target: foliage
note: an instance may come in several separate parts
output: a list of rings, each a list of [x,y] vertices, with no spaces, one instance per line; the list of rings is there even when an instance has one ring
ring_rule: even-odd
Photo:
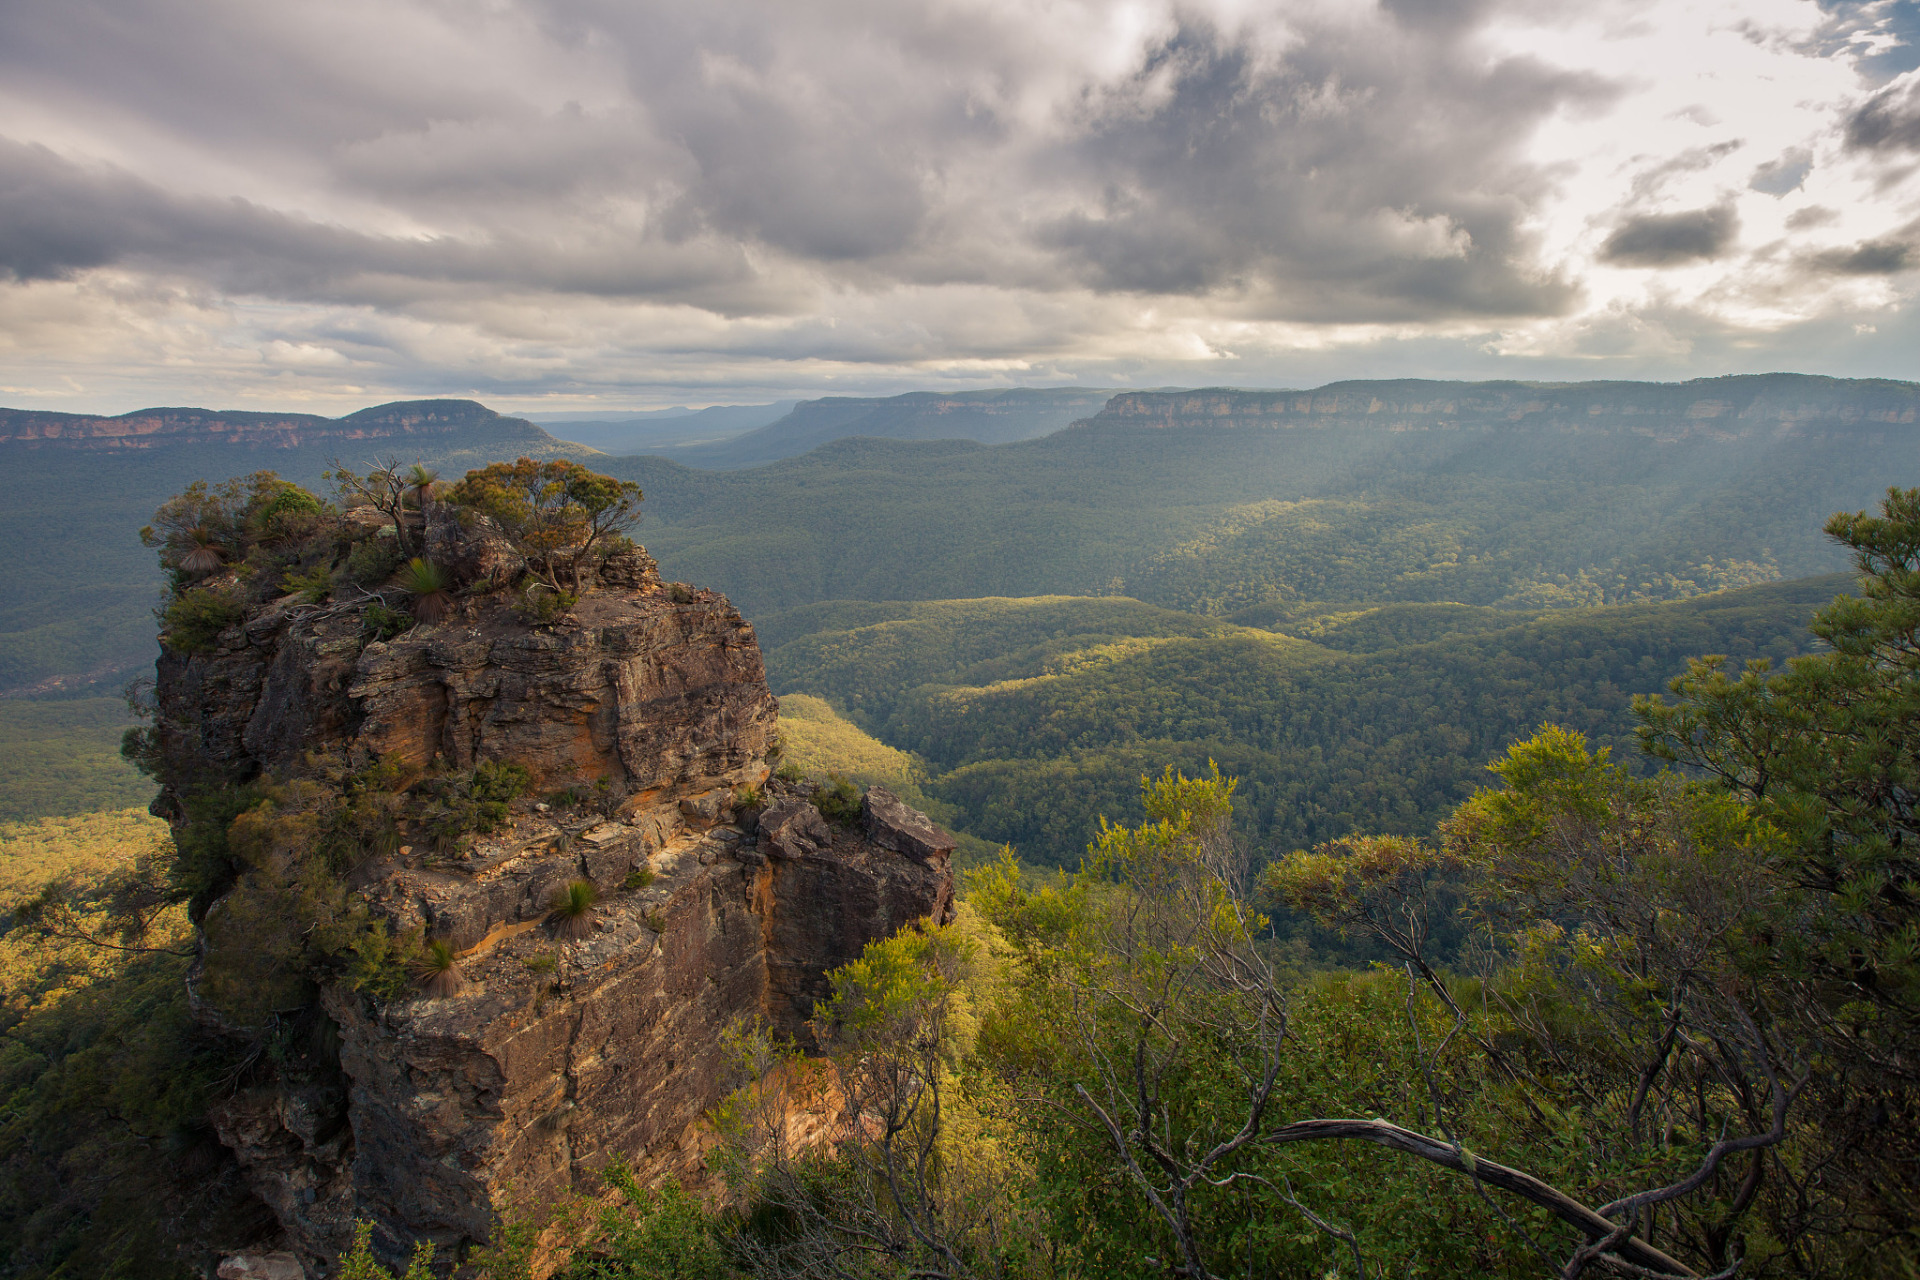
[[[862,790],[844,775],[834,772],[829,774],[828,781],[817,788],[812,798],[814,804],[824,818],[842,826],[850,826],[857,821],[861,812]]]
[[[489,517],[528,564],[531,571],[556,593],[569,586],[576,594],[581,587],[582,571],[594,555],[638,520],[641,491],[637,484],[594,473],[582,465],[561,458],[543,463],[524,457],[513,463],[496,463],[472,471],[446,494],[448,502]]]
[[[550,625],[560,620],[579,600],[575,592],[557,590],[540,581],[529,581],[517,595],[512,606],[516,615],[524,621],[537,625]]]
[[[431,1241],[422,1241],[415,1245],[406,1271],[398,1277],[381,1265],[373,1255],[372,1244],[373,1223],[362,1220],[355,1223],[354,1237],[348,1253],[340,1259],[336,1280],[434,1280],[435,1274],[432,1266],[435,1250]]]
[[[421,810],[419,819],[438,853],[453,853],[470,834],[491,834],[501,829],[508,821],[511,802],[532,789],[532,774],[522,765],[483,759],[472,769],[435,775],[419,784],[418,791],[427,802]]]
[[[625,1165],[615,1161],[602,1174],[609,1186],[619,1193],[618,1201],[600,1210],[599,1237],[591,1250],[576,1254],[559,1276],[564,1280],[619,1280],[629,1277],[646,1277],[650,1280],[733,1280],[740,1275],[726,1251],[724,1239],[698,1200],[675,1185],[652,1192],[639,1186]]]
[[[119,747],[129,726],[126,705],[118,698],[93,698],[54,702],[0,700],[0,822],[19,822],[47,816],[80,815],[146,804],[152,797],[154,785],[120,754]]]
[[[1405,647],[1346,653],[1273,633],[1171,615],[1112,600],[947,602],[935,605],[850,605],[833,618],[823,608],[794,626],[861,621],[853,630],[814,634],[773,648],[767,661],[777,688],[812,690],[849,709],[859,727],[926,764],[925,794],[947,806],[939,819],[985,839],[1015,845],[1033,863],[1070,866],[1095,829],[1098,813],[1126,813],[1140,775],[1171,762],[1191,771],[1214,759],[1241,779],[1240,822],[1249,833],[1286,850],[1364,830],[1411,835],[1425,834],[1473,789],[1485,760],[1547,720],[1586,732],[1601,745],[1632,747],[1631,695],[1660,687],[1695,652],[1723,652],[1783,659],[1805,647],[1804,619],[1842,583],[1831,579],[1749,589],[1677,603],[1567,612]],[[800,742],[813,726],[798,718],[786,731]],[[1136,627],[1138,635],[1115,637],[1112,627]]]
[[[1920,489],[1889,489],[1878,513],[1836,514],[1826,531],[1851,551],[1860,575],[1859,595],[1839,597],[1816,615],[1811,629],[1827,650],[1793,659],[1782,672],[1753,662],[1736,678],[1719,656],[1701,659],[1671,685],[1676,703],[1653,697],[1637,705],[1647,749],[1709,776],[1780,834],[1754,852],[1785,891],[1805,902],[1804,916],[1755,934],[1752,969],[1796,977],[1809,986],[1802,1014],[1818,1024],[1835,1069],[1827,1078],[1834,1099],[1873,1095],[1889,1116],[1910,1116],[1913,1045],[1920,1040],[1920,828],[1913,805],[1920,778]],[[1830,1122],[1851,1139],[1846,1149],[1871,1173],[1860,1180],[1884,1216],[1911,1236],[1920,1226],[1912,1207],[1920,1190],[1910,1164],[1887,1163],[1896,1148],[1920,1139],[1909,1124],[1861,1121],[1844,1112]]]
[[[414,974],[420,985],[422,993],[430,998],[440,998],[457,994],[466,984],[459,966],[458,955],[450,942],[444,939],[433,939],[426,943],[414,963]]]
[[[404,611],[390,608],[376,601],[368,604],[362,612],[363,625],[368,635],[373,639],[382,641],[389,640],[411,628],[415,622],[414,616]]]
[[[232,588],[196,587],[187,590],[169,600],[159,614],[162,643],[168,648],[183,654],[210,653],[220,633],[242,619],[245,614],[245,603]]]
[[[405,561],[402,546],[397,538],[384,535],[361,538],[354,543],[344,562],[343,573],[347,579],[363,587],[376,587],[390,579]]]
[[[621,885],[622,889],[628,891],[643,889],[651,885],[656,878],[656,874],[649,867],[640,867],[632,870],[624,878]]]
[[[304,603],[315,604],[324,602],[330,595],[333,589],[333,576],[329,565],[321,564],[302,571],[292,572],[283,575],[281,584],[283,591],[300,596]]]

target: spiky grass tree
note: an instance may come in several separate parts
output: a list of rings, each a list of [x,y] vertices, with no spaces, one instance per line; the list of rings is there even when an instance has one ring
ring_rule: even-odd
[[[402,567],[397,576],[398,584],[413,596],[412,611],[418,621],[430,624],[441,621],[453,611],[454,603],[450,588],[452,579],[442,567],[424,558],[415,557]]]
[[[596,886],[590,880],[576,879],[556,891],[551,902],[550,921],[557,937],[570,940],[582,939],[590,936],[593,928],[594,908],[599,896]]]
[[[442,938],[428,942],[422,955],[415,965],[415,974],[424,995],[430,998],[442,998],[458,994],[467,983],[458,963],[458,956],[451,943]]]
[[[424,513],[430,500],[437,495],[441,474],[436,470],[417,462],[399,476],[407,498]]]
[[[188,531],[184,545],[178,553],[178,567],[185,572],[196,577],[204,576],[219,569],[224,561],[225,553],[209,530],[202,527]]]

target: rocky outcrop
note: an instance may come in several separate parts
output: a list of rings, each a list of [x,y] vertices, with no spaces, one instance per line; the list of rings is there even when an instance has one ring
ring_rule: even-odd
[[[493,761],[522,765],[537,782],[500,829],[434,855],[412,843],[353,870],[353,892],[393,933],[443,942],[457,954],[457,991],[373,1002],[340,978],[323,979],[316,1007],[291,1018],[328,1047],[326,1070],[267,1073],[216,1106],[211,1119],[284,1231],[253,1252],[289,1251],[317,1270],[347,1246],[355,1219],[372,1219],[378,1251],[396,1261],[421,1239],[447,1253],[488,1237],[501,1217],[598,1184],[601,1169],[622,1159],[646,1181],[706,1179],[704,1114],[732,1087],[724,1032],[739,1019],[759,1019],[803,1043],[828,972],[902,925],[951,915],[950,837],[880,790],[849,828],[825,821],[806,788],[770,779],[766,759],[776,715],[751,627],[716,593],[665,585],[637,549],[602,565],[601,584],[549,627],[522,622],[507,591],[466,595],[448,620],[369,644],[356,608],[278,600],[226,629],[211,652],[162,659],[156,721],[169,786],[157,806],[181,820],[188,785],[310,776],[377,763],[403,782]],[[550,917],[556,892],[584,879],[599,899],[564,930]],[[427,533],[447,544],[462,538],[442,513]]]

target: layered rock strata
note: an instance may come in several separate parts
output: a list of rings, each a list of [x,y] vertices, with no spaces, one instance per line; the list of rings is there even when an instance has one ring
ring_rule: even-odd
[[[285,1230],[284,1240],[236,1243],[289,1249],[318,1275],[348,1243],[355,1219],[372,1219],[379,1252],[396,1259],[423,1238],[446,1254],[487,1238],[501,1218],[599,1184],[600,1169],[622,1159],[645,1181],[705,1179],[702,1117],[730,1087],[724,1033],[739,1020],[760,1020],[801,1041],[828,972],[902,925],[950,915],[952,839],[878,788],[852,827],[826,823],[801,787],[770,780],[766,760],[776,715],[751,627],[716,594],[661,584],[642,554],[628,554],[556,625],[528,626],[500,595],[467,598],[447,621],[367,644],[355,609],[278,601],[226,630],[211,653],[161,661],[157,721],[170,785],[157,807],[179,820],[185,780],[228,784],[311,773],[317,760],[374,761],[415,774],[494,761],[525,766],[545,792],[570,787],[582,804],[518,804],[508,828],[436,857],[407,845],[354,871],[353,889],[394,932],[443,941],[457,953],[463,987],[440,999],[417,995],[378,1006],[335,979],[320,989],[325,1029],[337,1042],[337,1071],[261,1077],[214,1108],[215,1126]],[[549,919],[554,892],[584,878],[600,897],[569,938]]]

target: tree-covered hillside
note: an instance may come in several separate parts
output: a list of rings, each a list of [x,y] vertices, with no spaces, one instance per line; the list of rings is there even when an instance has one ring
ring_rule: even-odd
[[[1837,569],[1842,561],[1818,531],[1830,511],[1870,506],[1890,484],[1920,479],[1920,429],[1899,422],[1844,436],[1775,428],[1663,435],[1558,423],[1518,430],[1490,424],[1408,432],[1389,425],[1290,430],[1189,424],[1170,429],[1120,417],[1094,420],[1038,440],[995,446],[845,439],[809,455],[738,473],[697,472],[657,459],[610,459],[608,469],[644,485],[650,511],[642,536],[669,574],[721,588],[752,617],[821,600],[953,599],[991,595],[1125,594],[1169,607],[1217,614],[1304,600],[1426,601],[1536,608],[1661,599]]]
[[[1296,617],[1290,635],[1216,622],[1123,600],[982,600],[888,606],[844,605],[805,612],[815,631],[770,646],[768,671],[778,690],[826,696],[886,742],[919,753],[933,770],[929,793],[955,806],[959,825],[983,839],[1013,842],[1029,861],[1072,865],[1105,815],[1128,814],[1140,777],[1172,763],[1193,772],[1212,759],[1242,780],[1240,813],[1271,854],[1366,827],[1379,831],[1423,833],[1482,782],[1484,762],[1546,721],[1569,726],[1632,757],[1630,698],[1661,689],[1699,653],[1781,660],[1808,647],[1807,618],[1851,583],[1839,575],[1758,586],[1674,602],[1508,615],[1509,626],[1485,630],[1496,611],[1410,605]],[[791,634],[781,614],[771,635]]]

